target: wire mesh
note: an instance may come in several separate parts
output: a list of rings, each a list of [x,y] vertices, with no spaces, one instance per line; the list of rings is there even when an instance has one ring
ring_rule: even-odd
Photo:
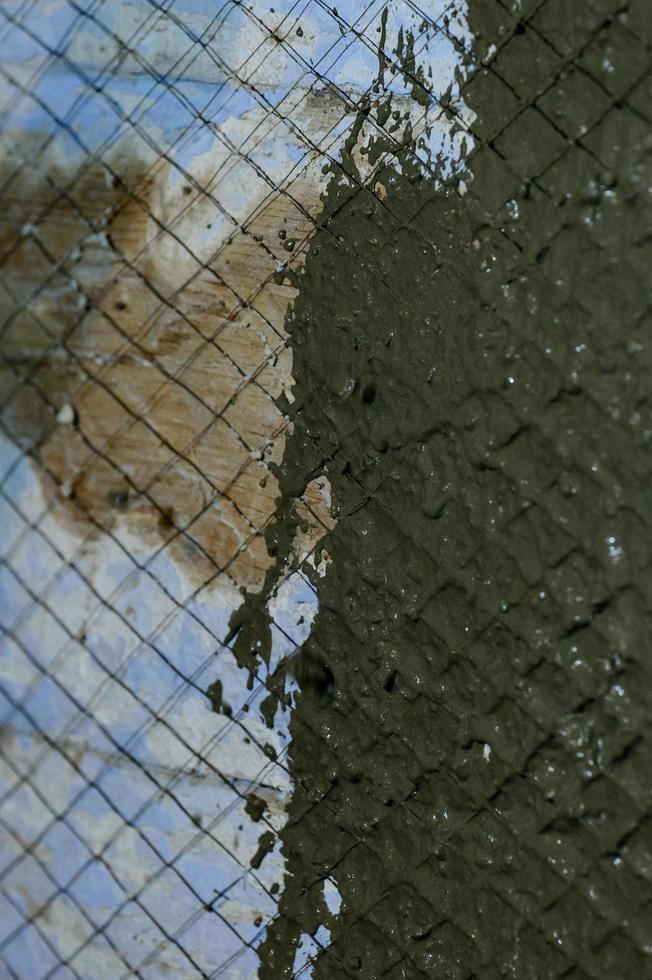
[[[436,67],[432,98],[420,122],[435,134],[420,163],[459,159],[464,138],[503,159],[497,139],[528,104],[533,105],[583,53],[556,44],[554,10],[547,26],[538,3],[513,28],[533,35],[556,64],[535,83],[506,78],[493,66],[502,118],[497,131],[485,132],[464,107],[462,82],[444,114],[439,100],[461,66],[472,77],[463,3],[343,2],[333,8],[320,0],[274,3],[196,0],[13,0],[0,5],[2,130],[1,199],[2,527],[1,613],[5,647],[2,680],[0,913],[0,960],[10,977],[253,977],[258,969],[257,947],[276,910],[284,872],[278,840],[291,787],[283,724],[269,732],[259,708],[267,693],[263,669],[250,689],[226,642],[229,619],[245,591],[258,588],[270,563],[262,537],[275,509],[276,481],[269,464],[281,461],[286,423],[275,400],[290,387],[292,361],[283,324],[318,216],[326,163],[337,161],[359,105],[375,84],[382,13],[418,28],[418,55]],[[318,603],[312,581],[298,570],[279,588],[274,611],[274,662],[292,652],[308,632]],[[628,26],[632,78],[625,91],[613,92],[599,69],[582,63],[582,77],[601,89],[605,108],[595,125],[649,73],[649,42]],[[303,501],[309,528],[302,546],[306,561],[331,524],[327,486],[317,481]],[[205,691],[218,676],[232,712],[211,713]],[[262,821],[253,820],[247,805],[251,789],[267,803]],[[270,854],[256,861],[261,830],[275,835]],[[308,975],[308,953],[294,975]],[[606,28],[597,12],[595,34]]]
[[[301,266],[319,207],[323,164],[337,157],[360,99],[374,79],[383,2],[341,5],[341,12],[315,0],[275,5],[185,0],[84,3],[27,0],[2,5],[2,351],[3,671],[1,941],[2,968],[11,977],[254,976],[257,944],[275,910],[283,870],[278,848],[254,868],[260,828],[245,811],[251,787],[268,802],[262,828],[277,833],[290,787],[283,731],[270,734],[258,715],[265,677],[250,691],[223,641],[242,590],[258,587],[268,562],[261,534],[274,511],[275,481],[267,466],[281,458],[285,423],[274,400],[290,384],[291,356],[282,322],[295,291],[288,275]],[[299,643],[316,604],[313,584],[297,572],[278,594],[275,642],[277,659]],[[311,527],[304,544],[306,556],[329,524],[327,490],[320,484],[303,501]],[[229,717],[210,713],[205,693],[217,672],[232,708]],[[446,41],[445,59],[457,57],[442,27],[431,20],[424,34]],[[402,19],[422,14],[400,3]]]

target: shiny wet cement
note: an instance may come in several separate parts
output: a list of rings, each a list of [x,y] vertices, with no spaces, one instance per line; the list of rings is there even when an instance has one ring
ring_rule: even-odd
[[[294,353],[294,426],[279,473],[281,508],[267,540],[280,568],[290,552],[292,501],[314,477],[328,476],[337,523],[322,542],[331,562],[318,583],[319,613],[291,668],[301,687],[292,712],[290,760],[295,789],[282,839],[287,871],[279,918],[267,930],[260,977],[289,977],[300,937],[318,936],[314,977],[632,978],[649,977],[652,942],[652,820],[650,816],[650,527],[652,523],[649,305],[650,31],[643,4],[597,0],[582,10],[555,1],[505,4],[471,3],[476,64],[462,95],[477,115],[466,183],[439,186],[410,160],[410,139],[372,186],[358,183],[352,155],[331,178],[288,328]],[[253,668],[265,640],[265,592],[233,621],[240,661]],[[342,896],[339,914],[330,910],[324,893],[327,882]],[[277,701],[286,704],[285,676],[278,676]]]

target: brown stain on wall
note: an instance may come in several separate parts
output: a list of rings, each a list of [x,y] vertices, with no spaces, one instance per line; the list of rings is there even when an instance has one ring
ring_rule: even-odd
[[[30,452],[52,511],[74,533],[89,540],[118,528],[134,532],[149,545],[163,544],[198,587],[226,568],[237,587],[259,588],[270,560],[260,531],[274,513],[278,484],[267,464],[282,459],[285,421],[274,401],[291,383],[292,360],[283,323],[297,289],[277,274],[284,263],[295,271],[303,265],[302,243],[314,228],[308,215],[318,209],[318,190],[314,172],[308,170],[286,193],[273,192],[241,226],[228,221],[220,210],[220,187],[207,163],[189,183],[165,159],[148,168],[134,157],[116,156],[107,167],[97,162],[70,173],[46,154],[22,166],[6,152],[0,171],[5,207],[0,219],[0,265],[4,286],[0,295],[0,347],[3,397],[2,424],[10,439]],[[305,503],[329,521],[322,494]],[[26,134],[17,137],[25,152]]]

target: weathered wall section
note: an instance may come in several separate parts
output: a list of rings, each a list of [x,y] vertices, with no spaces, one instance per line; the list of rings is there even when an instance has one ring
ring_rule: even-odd
[[[309,0],[119,0],[0,3],[0,382],[0,626],[0,970],[15,980],[147,978],[470,978],[639,980],[651,974],[652,836],[650,785],[650,344],[649,340],[650,26],[645,0],[472,0],[387,0]]]
[[[275,400],[290,387],[292,354],[284,324],[327,180],[322,168],[339,157],[363,99],[376,79],[379,41],[391,61],[399,32],[418,34],[414,49],[438,96],[452,80],[466,29],[462,13],[437,0],[407,8],[401,0],[339,3],[339,11],[320,3],[258,0],[92,0],[25,0],[0,5],[0,522],[0,626],[0,963],[11,977],[217,976],[241,980],[257,973],[259,946],[276,911],[285,868],[278,838],[292,784],[286,763],[287,712],[269,729],[268,669],[260,664],[254,679],[233,659],[229,622],[247,592],[259,590],[275,562],[265,545],[265,528],[275,517],[286,420]],[[290,654],[309,632],[317,601],[313,583],[296,567],[277,589],[270,605],[272,663]],[[422,141],[420,155],[453,154],[459,139],[434,98],[422,105],[389,60],[386,83]],[[298,565],[330,525],[328,480],[318,478],[293,505],[292,557]],[[387,117],[371,127],[389,130],[396,120]]]

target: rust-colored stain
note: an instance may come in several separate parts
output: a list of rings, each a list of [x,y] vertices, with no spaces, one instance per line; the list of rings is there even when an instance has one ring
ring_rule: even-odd
[[[0,261],[4,284],[0,296],[4,428],[15,442],[33,452],[45,495],[57,517],[79,536],[92,538],[118,528],[136,533],[150,545],[168,542],[167,551],[198,588],[225,570],[237,587],[258,588],[269,562],[261,530],[274,513],[278,484],[266,464],[282,457],[285,421],[274,401],[291,384],[292,360],[283,324],[296,289],[277,275],[283,264],[300,269],[318,200],[317,179],[311,171],[292,185],[291,195],[272,191],[243,224],[230,223],[218,205],[219,191],[208,168],[189,183],[164,159],[150,168],[132,159],[115,159],[110,168],[94,162],[70,174],[46,158],[29,170],[4,161],[5,208],[0,218]],[[305,498],[314,527],[329,520],[323,494],[312,487]]]

